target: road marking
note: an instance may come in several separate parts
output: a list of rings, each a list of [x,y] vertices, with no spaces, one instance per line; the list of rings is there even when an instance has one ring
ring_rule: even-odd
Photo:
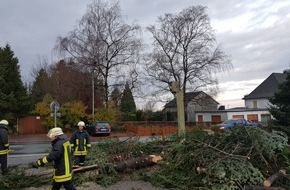
[[[8,147],[13,147],[18,148],[19,147],[23,147],[25,145],[11,145]]]

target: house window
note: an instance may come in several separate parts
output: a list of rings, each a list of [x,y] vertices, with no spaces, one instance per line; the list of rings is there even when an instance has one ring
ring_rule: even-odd
[[[247,114],[247,119],[251,121],[255,121],[258,122],[258,114],[249,114],[248,116]]]
[[[258,108],[256,99],[254,102],[253,100],[253,108]]]
[[[232,115],[233,119],[244,119],[244,115],[233,115],[233,117]]]
[[[269,114],[261,114],[261,121],[263,125],[267,126],[269,121],[271,120],[271,115]]]

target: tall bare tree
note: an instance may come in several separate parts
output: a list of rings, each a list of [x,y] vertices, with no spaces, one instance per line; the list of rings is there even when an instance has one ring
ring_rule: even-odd
[[[210,24],[210,19],[206,12],[206,7],[200,6],[191,6],[176,14],[166,14],[158,18],[156,25],[147,26],[148,31],[153,35],[153,46],[152,53],[149,54],[146,66],[147,73],[152,80],[152,84],[163,90],[168,91],[170,83],[177,80],[184,93],[189,90],[194,91],[202,89],[205,90],[216,89],[217,84],[216,73],[231,68],[231,62],[229,58],[221,49],[220,45],[216,45],[216,41],[213,29]]]
[[[100,84],[104,90],[104,94],[105,105],[108,106],[108,99],[110,90],[113,85],[124,85],[129,78],[133,83],[137,81],[137,74],[135,65],[138,61],[139,57],[138,55],[141,47],[141,42],[137,37],[140,27],[133,22],[131,25],[125,23],[120,10],[119,2],[108,3],[98,0],[90,4],[86,13],[79,22],[78,26],[65,37],[59,37],[57,45],[58,50],[69,55],[69,58],[80,64],[87,66],[86,68],[94,71],[96,77],[97,77],[104,82]]]

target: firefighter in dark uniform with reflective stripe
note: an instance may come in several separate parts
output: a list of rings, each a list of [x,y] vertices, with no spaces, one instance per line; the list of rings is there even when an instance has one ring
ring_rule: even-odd
[[[52,190],[59,190],[62,186],[63,185],[66,190],[76,190],[72,183],[72,168],[71,149],[70,144],[66,137],[63,133],[62,129],[58,127],[55,127],[48,132],[47,136],[51,139],[52,145],[52,149],[50,153],[46,156],[38,160],[37,161],[33,166],[33,167],[38,168],[39,166],[43,166],[49,163],[54,161],[54,168],[53,185]]]
[[[72,135],[70,139],[71,146],[73,151],[73,153],[75,160],[75,164],[80,166],[84,166],[84,164],[85,158],[88,153],[88,149],[91,148],[90,136],[89,135],[85,129],[84,131],[85,124],[83,121],[79,121],[81,122],[78,122],[78,129],[72,133]]]
[[[0,161],[2,173],[2,175],[6,175],[8,171],[7,166],[7,157],[9,150],[8,133],[7,129],[8,123],[8,121],[6,120],[1,120],[0,123]]]

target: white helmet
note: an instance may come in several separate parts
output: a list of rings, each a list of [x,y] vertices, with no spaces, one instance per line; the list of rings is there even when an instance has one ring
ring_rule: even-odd
[[[58,127],[54,127],[56,128],[52,128],[48,133],[47,135],[50,139],[52,136],[58,136],[63,134],[63,132],[61,128]]]
[[[79,121],[81,122],[78,122],[77,126],[85,126],[85,123],[83,121]]]
[[[1,119],[0,124],[4,125],[8,125],[9,124],[7,120],[2,120]]]

